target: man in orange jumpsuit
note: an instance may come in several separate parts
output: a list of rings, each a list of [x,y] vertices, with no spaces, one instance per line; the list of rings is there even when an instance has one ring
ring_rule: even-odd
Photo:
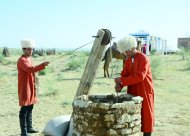
[[[136,38],[132,36],[127,36],[129,37],[124,38],[119,41],[118,42],[118,50],[123,53],[125,53],[127,57],[124,67],[121,73],[121,77],[120,77],[116,79],[115,78],[116,84],[115,88],[117,92],[121,90],[123,86],[128,86],[127,91],[128,94],[131,94],[135,96],[140,96],[143,98],[141,116],[141,122],[142,124],[141,131],[144,132],[144,136],[150,136],[153,131],[154,121],[154,90],[150,65],[149,59],[146,55],[142,53],[137,51],[136,48],[137,45]]]
[[[18,90],[19,106],[21,106],[19,114],[19,118],[21,131],[21,136],[28,136],[28,133],[38,133],[38,131],[33,129],[32,124],[32,112],[33,106],[37,101],[35,83],[35,72],[45,69],[45,65],[46,66],[50,63],[47,61],[48,62],[44,62],[37,66],[33,66],[32,62],[32,58],[31,58],[33,50],[34,44],[35,44],[33,40],[29,39],[23,39],[25,40],[21,40],[21,44],[23,52],[23,55],[19,58],[17,62],[18,76]]]

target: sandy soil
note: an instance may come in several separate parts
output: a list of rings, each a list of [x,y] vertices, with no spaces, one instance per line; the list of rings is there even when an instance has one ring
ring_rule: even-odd
[[[167,100],[167,98],[162,99],[156,98],[155,107],[155,114],[156,118],[155,127],[155,131],[152,136],[190,136],[190,108],[189,103],[185,102],[182,100],[177,101],[173,101]],[[62,104],[62,99],[63,95],[58,95],[60,96],[51,96],[41,97],[40,99],[40,103],[39,103],[34,106],[33,115],[33,123],[35,128],[36,128],[42,132],[47,122],[51,119],[61,115],[67,115],[71,113],[72,112],[71,105],[66,105]],[[17,104],[17,93],[11,93],[5,92],[4,94],[0,94],[1,105],[0,112],[0,130],[1,128],[0,135],[3,136],[18,136],[20,133],[18,115],[19,111],[19,107]],[[36,136],[41,134],[32,134]],[[165,95],[161,96],[159,97],[165,97],[163,96]]]
[[[155,80],[155,130],[152,136],[190,136],[190,94],[188,89],[186,89],[190,87],[189,83],[186,83],[187,88],[175,90],[173,86],[179,82],[182,86],[183,82],[182,80],[186,75],[179,76],[178,74],[178,78],[170,79],[168,84],[166,80]],[[63,72],[63,76],[56,71],[58,67],[55,67],[53,72],[46,75],[40,77],[41,85],[41,94],[39,97],[40,102],[34,106],[33,115],[33,126],[42,132],[47,122],[51,119],[61,115],[67,115],[72,113],[72,101],[78,86],[81,76],[82,71],[72,72]],[[0,106],[0,136],[16,136],[20,135],[19,120],[18,116],[20,108],[18,105],[17,90],[17,74],[15,64],[10,66],[8,65],[0,66]],[[113,93],[114,91],[113,80],[103,78],[103,72],[102,67],[100,67],[91,92],[95,94],[104,92],[108,92]],[[47,94],[48,90],[59,90],[55,95],[43,95]],[[187,78],[183,81],[189,81],[189,75]],[[41,135],[39,134],[31,135],[34,136]]]

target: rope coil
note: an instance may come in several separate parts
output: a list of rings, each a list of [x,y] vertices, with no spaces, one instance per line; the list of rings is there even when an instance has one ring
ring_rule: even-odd
[[[105,45],[109,44],[112,38],[112,36],[111,32],[107,29],[100,29],[103,30],[105,33],[101,42],[101,45]]]

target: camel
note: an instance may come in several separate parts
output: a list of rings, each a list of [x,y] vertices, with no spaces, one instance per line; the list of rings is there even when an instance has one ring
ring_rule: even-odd
[[[109,72],[108,70],[109,66],[110,61],[111,63],[111,58],[113,58],[123,60],[123,64],[124,64],[126,57],[124,54],[119,52],[117,48],[117,44],[115,41],[112,46],[107,49],[103,58],[102,61],[106,61],[104,63],[103,70],[104,68],[104,77],[109,77]],[[137,41],[137,51],[141,51],[141,41]]]
[[[102,61],[104,61],[104,67],[103,65],[104,73],[104,77],[109,77],[109,73],[108,69],[109,67],[109,63],[110,63],[112,58],[119,59],[123,60],[124,63],[125,59],[125,55],[121,53],[117,50],[117,45],[115,41],[112,46],[107,49],[103,58]]]

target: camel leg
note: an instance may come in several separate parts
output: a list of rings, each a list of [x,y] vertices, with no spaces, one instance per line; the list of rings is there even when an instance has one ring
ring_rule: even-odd
[[[110,76],[109,75],[108,67],[106,66],[103,67],[104,71],[104,76],[105,78]]]
[[[106,79],[106,70],[104,68],[104,76]]]
[[[109,65],[108,67],[105,62],[103,69],[104,67],[104,75],[105,79],[107,77],[109,77],[109,73],[108,69]]]
[[[108,78],[109,78],[109,72],[108,68],[106,69]]]
[[[103,68],[104,70],[104,76],[106,79],[106,73],[105,64]]]

